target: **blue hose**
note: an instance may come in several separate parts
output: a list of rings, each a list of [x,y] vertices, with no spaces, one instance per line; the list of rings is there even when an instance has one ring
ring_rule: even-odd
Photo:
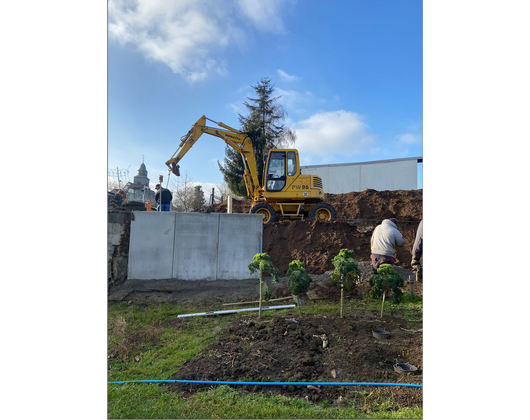
[[[320,386],[322,385],[345,386],[384,386],[407,387],[424,387],[420,384],[381,383],[359,382],[250,382],[228,381],[206,381],[184,380],[138,380],[134,381],[124,381],[108,382],[108,384],[142,383],[185,383],[208,384],[212,384],[241,385],[292,385],[299,386],[316,385]]]

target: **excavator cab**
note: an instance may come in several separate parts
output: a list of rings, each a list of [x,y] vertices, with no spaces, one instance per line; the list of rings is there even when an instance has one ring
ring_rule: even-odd
[[[291,185],[298,173],[298,156],[295,150],[271,150],[269,153],[268,161],[266,169],[266,186],[265,191],[270,192],[279,192],[283,190],[288,186]]]

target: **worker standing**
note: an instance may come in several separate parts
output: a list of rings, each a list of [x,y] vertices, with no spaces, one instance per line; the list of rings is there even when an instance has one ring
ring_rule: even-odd
[[[404,240],[402,235],[397,228],[397,219],[393,218],[383,220],[382,224],[376,227],[371,238],[371,262],[373,273],[377,274],[378,267],[382,264],[389,264],[393,265],[394,261],[393,257],[396,251],[396,247],[400,247],[404,245]]]
[[[170,210],[170,204],[172,200],[172,194],[168,189],[164,188],[159,184],[158,183],[155,187],[156,190],[155,199],[158,205],[157,211],[162,211],[169,212]]]

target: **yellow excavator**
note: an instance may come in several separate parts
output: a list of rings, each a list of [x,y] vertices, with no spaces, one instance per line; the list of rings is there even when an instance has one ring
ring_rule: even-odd
[[[324,196],[322,180],[319,176],[301,173],[300,168],[298,151],[294,149],[269,149],[264,168],[263,178],[264,186],[260,186],[254,151],[253,141],[249,134],[202,116],[182,138],[178,148],[173,155],[166,163],[171,172],[180,177],[180,161],[189,150],[204,133],[220,138],[228,145],[241,154],[244,166],[244,179],[248,195],[253,201],[250,213],[263,215],[264,225],[274,222],[278,215],[293,218],[307,218],[320,221],[335,221],[336,213],[332,206],[323,202]],[[213,122],[223,129],[206,126],[206,120]]]

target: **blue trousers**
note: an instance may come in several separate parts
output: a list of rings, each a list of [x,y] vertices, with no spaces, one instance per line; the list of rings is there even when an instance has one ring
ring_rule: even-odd
[[[158,206],[157,211],[161,211],[168,212],[170,211],[170,204],[162,204]]]

